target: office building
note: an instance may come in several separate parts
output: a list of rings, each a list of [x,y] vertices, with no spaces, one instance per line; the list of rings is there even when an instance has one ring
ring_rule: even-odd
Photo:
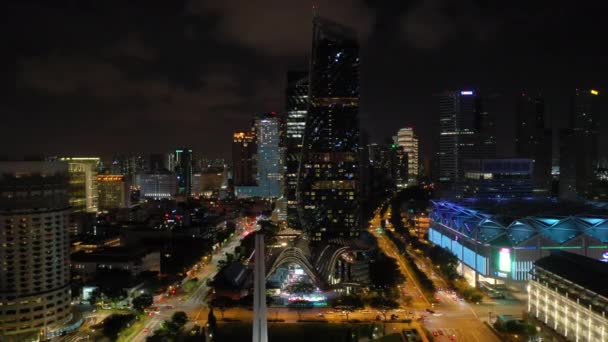
[[[158,154],[151,154],[149,157],[149,165],[147,171],[155,172],[161,170],[168,170],[168,158],[166,154],[160,154],[156,153]]]
[[[608,318],[605,313],[608,306],[608,288],[606,284],[608,277],[608,263],[564,251],[553,251],[550,255],[537,260],[534,265],[528,287],[528,302],[527,308],[528,314],[543,323],[549,328],[561,335],[568,341],[589,342],[608,341]]]
[[[465,179],[463,190],[463,197],[492,198],[526,198],[534,195],[533,177],[535,162],[531,159],[468,159],[464,161]]]
[[[592,89],[576,89],[575,93],[572,98],[572,105],[570,113],[570,127],[561,130],[559,135],[560,153],[559,195],[561,199],[573,200],[590,197],[592,191],[591,187],[595,177],[595,171],[598,159],[599,109],[599,91]]]
[[[234,134],[235,139],[233,143],[233,151],[236,155],[235,162],[235,167],[241,167],[243,171],[256,170],[253,184],[249,185],[245,184],[235,186],[235,195],[240,198],[252,197],[277,198],[282,196],[284,164],[282,153],[281,142],[281,133],[280,128],[281,124],[276,112],[262,114],[255,117],[252,130],[252,137],[255,137],[255,145],[251,146],[247,140],[248,136],[241,133]],[[256,146],[256,151],[251,151],[250,148]],[[255,166],[250,167],[251,163]],[[250,157],[251,152],[254,154]]]
[[[257,141],[257,186],[259,189],[259,197],[274,198],[280,197],[282,193],[283,171],[283,166],[280,145],[280,122],[276,112],[273,112],[265,114],[259,115],[255,118],[254,124]]]
[[[169,199],[175,196],[177,189],[177,178],[175,174],[166,170],[161,170],[154,172],[144,173],[135,175],[134,180],[134,184],[137,189],[139,189],[141,198],[154,199],[158,200],[161,199]]]
[[[419,173],[419,146],[418,139],[412,127],[406,127],[399,130],[396,137],[396,144],[402,148],[403,152],[407,154],[408,168],[408,174],[405,185],[409,184],[411,185],[416,184]]]
[[[516,154],[517,158],[524,158],[533,160],[533,170],[532,179],[536,193],[547,194],[551,187],[552,175],[551,177],[552,154],[552,131],[546,128],[545,119],[545,108],[544,99],[540,96],[532,96],[524,92],[519,96],[516,111]]]
[[[256,178],[256,160],[257,146],[255,132],[251,131],[246,131],[242,132],[233,133],[232,154],[233,163],[232,174],[234,186],[252,186],[257,185]]]
[[[100,158],[96,157],[65,157],[59,159],[68,163],[69,177],[69,183],[68,190],[70,205],[72,209],[70,217],[70,234],[74,236],[82,233],[90,228],[91,224],[94,220],[98,207],[98,194],[96,177],[100,163]]]
[[[359,45],[354,32],[343,26],[315,16],[313,23],[313,35],[309,91],[310,103],[305,129],[298,195],[303,225],[312,241],[324,241],[332,237],[357,237],[360,230],[359,137]]]
[[[440,112],[439,161],[439,181],[446,183],[461,183],[464,178],[463,162],[467,159],[486,159],[495,157],[495,128],[492,114],[484,110],[480,96],[474,90],[462,90],[445,92],[439,96]]]
[[[222,166],[210,166],[203,169],[202,171],[194,173],[193,177],[192,196],[197,197],[202,197],[207,198],[218,197],[222,186],[226,183],[226,177],[225,168]]]
[[[68,163],[69,177],[69,187],[68,189],[70,205],[72,208],[73,212],[97,212],[97,184],[96,179],[98,166],[100,162],[100,158],[96,157],[66,157],[59,159]]]
[[[130,184],[125,175],[97,175],[98,191],[98,200],[99,210],[109,210],[129,207],[130,203]]]
[[[12,340],[16,334],[38,334],[44,338],[53,331],[61,327],[72,318],[69,267],[69,217],[70,213],[69,196],[69,183],[70,177],[67,163],[58,161],[46,162],[0,162],[0,341]]]
[[[170,154],[169,161],[170,171],[176,172],[177,180],[177,194],[181,195],[190,196],[192,189],[193,160],[193,153],[192,149],[185,147],[186,148],[176,149],[174,153]]]
[[[149,166],[149,162],[141,155],[125,155],[119,154],[112,157],[112,163],[109,170],[112,174],[119,175],[126,175],[130,176],[137,173],[145,172]]]
[[[309,89],[308,84],[309,73],[305,72],[289,71],[287,77],[286,105],[285,126],[285,169],[284,196],[287,202],[287,206],[288,226],[292,228],[300,228],[297,206],[297,197],[298,175],[301,159],[303,139],[309,103],[308,98]]]
[[[428,235],[431,242],[448,249],[459,259],[459,271],[473,286],[484,284],[509,284],[521,287],[530,279],[530,271],[535,261],[550,254],[554,250],[562,250],[596,259],[603,259],[608,241],[608,219],[605,215],[605,209],[591,204],[543,199],[486,199],[471,198],[451,201],[432,201],[431,222]]]
[[[369,184],[369,191],[373,194],[388,194],[395,189],[396,185],[394,179],[394,165],[396,144],[389,145],[385,144],[371,143],[367,145],[368,167],[369,171],[367,177],[367,181]]]

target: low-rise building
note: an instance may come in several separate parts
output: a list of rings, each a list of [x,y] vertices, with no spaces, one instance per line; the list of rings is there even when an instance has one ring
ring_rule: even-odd
[[[608,319],[606,315],[608,310],[608,263],[575,254],[562,251],[555,251],[550,255],[535,261],[528,289],[528,313],[570,341],[585,342],[608,341]]]
[[[160,255],[159,251],[150,251],[140,248],[111,247],[97,250],[89,252],[85,251],[79,251],[71,255],[72,267],[72,272],[84,276],[94,276],[97,271],[102,269],[111,270],[127,270],[134,276],[144,271],[160,271]]]

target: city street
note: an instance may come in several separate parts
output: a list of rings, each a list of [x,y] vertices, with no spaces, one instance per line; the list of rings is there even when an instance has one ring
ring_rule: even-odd
[[[370,222],[370,232],[377,238],[380,248],[388,255],[396,259],[403,273],[406,277],[406,290],[414,299],[412,307],[416,318],[424,315],[424,325],[433,334],[436,341],[449,341],[451,336],[456,341],[485,342],[499,341],[489,328],[484,325],[481,319],[471,305],[443,291],[438,291],[436,295],[440,303],[431,305],[423,294],[419,286],[413,279],[406,261],[386,235],[380,233],[376,228],[381,226],[379,221],[389,219],[391,213],[389,208],[382,218],[380,214],[380,209],[376,210],[375,215]],[[414,256],[415,263],[427,274],[439,289],[448,287],[444,280],[433,272],[428,274],[430,267],[426,267],[426,262]],[[434,313],[428,312],[424,309],[431,309]],[[389,221],[387,228],[391,227]]]
[[[207,312],[204,300],[208,294],[209,288],[206,281],[213,278],[218,270],[218,265],[220,261],[225,261],[227,253],[234,253],[235,248],[240,245],[241,240],[251,232],[243,229],[237,229],[238,234],[233,237],[230,242],[223,246],[219,250],[215,252],[210,263],[192,273],[192,277],[198,278],[200,285],[190,295],[179,295],[167,297],[162,297],[153,304],[160,308],[160,313],[154,315],[147,320],[144,328],[128,340],[133,341],[145,341],[146,336],[151,336],[164,320],[170,319],[174,312],[181,311],[186,312],[191,320],[196,321],[202,324],[206,323]]]

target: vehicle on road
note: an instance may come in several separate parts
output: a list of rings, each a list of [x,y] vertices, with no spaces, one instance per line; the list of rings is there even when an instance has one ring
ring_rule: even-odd
[[[436,312],[432,310],[427,308],[426,311],[429,313],[433,314]]]

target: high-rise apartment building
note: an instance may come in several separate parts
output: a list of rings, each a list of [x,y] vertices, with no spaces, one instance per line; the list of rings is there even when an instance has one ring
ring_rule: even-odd
[[[234,186],[252,186],[256,185],[256,164],[255,160],[257,151],[256,137],[254,131],[246,131],[242,132],[237,132],[233,134],[232,155],[233,163],[232,174]]]
[[[310,104],[306,122],[298,194],[299,205],[303,225],[312,241],[320,241],[335,237],[358,237],[360,227],[359,140],[359,45],[354,32],[339,24],[315,16],[313,23],[313,35],[309,91]]]
[[[412,127],[406,127],[399,130],[396,137],[396,143],[402,148],[403,152],[407,154],[408,168],[408,176],[406,180],[406,184],[401,185],[411,184],[415,184],[417,181],[419,170],[419,146],[418,139]]]
[[[585,198],[590,195],[592,183],[595,177],[595,169],[598,159],[599,109],[599,91],[592,89],[576,89],[572,99],[572,105],[570,113],[570,128],[561,130],[559,135],[560,153],[559,195],[561,199],[573,200],[580,197]]]
[[[540,96],[531,96],[523,91],[518,100],[516,112],[516,154],[518,158],[525,158],[533,160],[533,168],[532,181],[536,191],[546,192],[551,188],[552,141],[552,130],[545,128],[545,108],[544,99]]]
[[[288,226],[292,228],[300,228],[297,206],[297,198],[298,174],[301,160],[303,139],[309,103],[308,98],[309,89],[308,84],[309,76],[308,72],[289,71],[287,77],[286,106],[284,137],[285,155],[285,177],[284,196],[287,202],[287,218]]]
[[[60,161],[48,161],[46,162],[0,162],[0,340],[9,341],[21,334],[37,334],[45,340],[53,331],[58,329],[72,317],[69,267],[69,220],[70,213],[68,164]]]
[[[485,159],[495,157],[495,128],[492,114],[484,110],[480,96],[474,90],[462,90],[460,91],[448,91],[439,96],[440,113],[439,160],[439,181],[447,183],[460,183],[464,178],[464,171],[463,164],[465,159]]]
[[[130,190],[129,183],[125,175],[97,175],[98,191],[98,203],[100,210],[108,210],[128,207],[130,204]]]

